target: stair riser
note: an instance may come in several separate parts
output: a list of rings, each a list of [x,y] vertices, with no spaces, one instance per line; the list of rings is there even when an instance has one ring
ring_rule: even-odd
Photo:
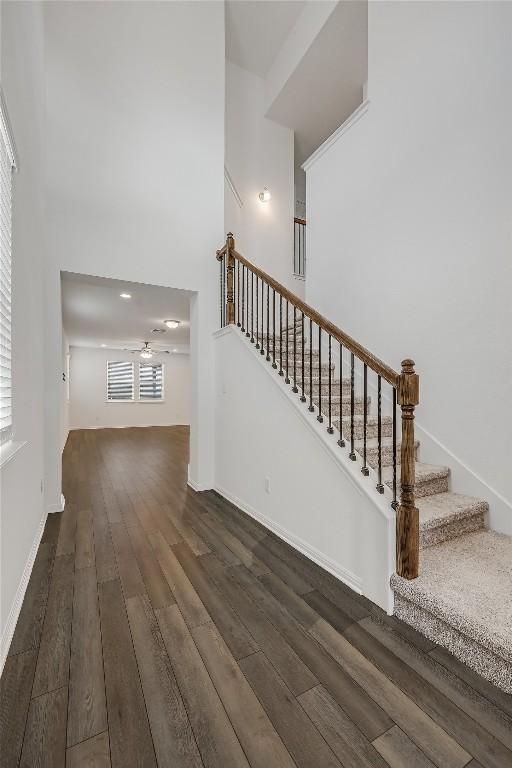
[[[351,408],[350,399],[342,401],[342,416],[350,416]],[[361,416],[364,414],[364,403],[361,401],[356,401],[354,407],[354,415]],[[333,418],[340,415],[340,403],[336,402],[331,404],[331,413]],[[328,411],[328,406],[327,401],[322,398],[322,412],[325,416]],[[347,427],[345,424],[344,427],[345,432],[347,435]],[[314,402],[315,406],[318,407],[318,402]],[[348,426],[348,435],[350,432],[350,426]]]
[[[327,397],[329,393],[329,388],[328,377],[323,380],[321,386],[318,381],[313,383],[313,397],[317,396],[321,390],[322,398]],[[333,380],[331,383],[331,396],[339,396],[340,389],[339,382]],[[350,396],[350,384],[343,383],[342,390],[343,397]],[[305,384],[306,391],[309,395],[309,379]]]
[[[449,477],[443,477],[439,478],[436,478],[429,480],[416,479],[415,488],[414,492],[417,498],[429,496],[440,493],[447,492],[449,489]],[[388,480],[387,486],[392,489],[392,482]],[[398,469],[398,474],[398,486],[400,482],[400,473]]]
[[[382,446],[381,455],[381,466],[383,467],[392,466],[393,462],[393,453],[392,446],[387,445]],[[378,448],[373,447],[367,450],[367,463],[372,469],[377,469],[378,465]],[[397,458],[397,463],[400,463],[401,448],[401,444],[397,442],[397,450],[396,454]],[[362,448],[356,446],[356,450],[362,455]],[[417,446],[415,452],[415,457],[417,460]]]
[[[363,424],[358,422],[354,424],[354,439],[357,440],[363,439]],[[378,438],[378,428],[376,424],[367,426],[367,438]],[[392,424],[384,422],[382,424],[382,437],[392,437]],[[350,435],[350,420],[344,420],[343,429],[345,435]],[[339,421],[337,420],[334,425],[339,431]],[[350,416],[350,409],[349,414]]]
[[[420,606],[395,593],[394,608],[395,615],[434,642],[444,647],[460,660],[479,674],[509,694],[512,694],[512,663],[466,635]]]
[[[472,516],[458,520],[452,521],[444,525],[424,530],[420,530],[420,549],[431,547],[466,534],[480,530],[485,527],[485,521],[483,512],[479,512]]]

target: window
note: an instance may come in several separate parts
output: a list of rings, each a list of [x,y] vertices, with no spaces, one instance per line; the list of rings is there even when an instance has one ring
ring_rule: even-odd
[[[151,364],[139,363],[139,400],[163,400],[163,369],[161,363]]]
[[[134,401],[134,363],[122,361],[109,361],[107,364],[107,400],[112,402],[123,401]]]
[[[11,383],[12,379],[11,360],[11,277],[12,255],[11,251],[12,235],[12,181],[13,173],[16,168],[14,149],[9,130],[7,116],[2,95],[0,90],[0,180],[1,186],[0,195],[0,443],[4,443],[10,440],[12,436],[12,398]]]

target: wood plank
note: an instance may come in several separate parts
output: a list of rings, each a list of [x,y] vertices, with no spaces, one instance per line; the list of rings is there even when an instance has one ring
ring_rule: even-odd
[[[32,694],[32,698],[66,685],[68,681],[71,632],[71,624],[74,572],[74,555],[63,555],[55,558],[40,646]]]
[[[263,709],[252,689],[235,661],[217,629],[211,622],[191,629],[193,637],[245,753],[252,768],[293,768],[294,763]]]
[[[362,652],[384,675],[420,706],[425,713],[448,733],[471,755],[491,768],[500,768],[508,763],[512,764],[512,751],[508,749],[477,722],[470,717],[411,668],[404,664],[392,653],[378,642],[358,624],[354,624],[345,631],[346,638]],[[430,757],[429,753],[417,739],[413,739],[423,750]]]
[[[113,544],[116,555],[117,569],[123,589],[124,598],[132,597],[138,595],[145,594],[146,590],[138,564],[130,542],[126,527],[124,523],[118,522],[110,525]]]
[[[406,642],[404,638],[395,632],[386,624],[382,624],[371,618],[367,618],[360,622],[361,627],[394,654],[403,662],[416,671],[421,677],[444,695],[508,747],[512,750],[512,719],[501,710],[459,678],[433,659],[430,655],[421,653],[413,646]]]
[[[164,511],[168,514],[176,529],[195,555],[198,556],[209,553],[211,551],[209,546],[205,543],[188,523],[183,520],[183,516],[177,512],[173,504],[164,504],[163,507]]]
[[[126,602],[129,621],[151,729],[158,766],[171,765],[178,767],[200,768],[202,763],[190,724],[161,635],[156,618],[153,613],[148,597],[130,597]]]
[[[66,768],[111,768],[110,753],[110,748],[108,734],[106,731],[78,744],[66,750]]]
[[[170,589],[167,581],[163,573],[152,549],[146,534],[141,527],[138,525],[128,527],[128,533],[141,573],[144,584],[152,605],[153,609],[164,607],[175,603],[175,599]]]
[[[99,597],[108,716],[112,768],[150,768],[157,765],[143,696],[129,628],[119,581],[113,580],[99,584]]]
[[[72,554],[75,552],[75,536],[77,520],[77,510],[76,505],[72,499],[68,499],[63,513],[58,537],[56,553],[57,556]]]
[[[264,586],[274,597],[277,601],[281,603],[292,616],[307,630],[316,623],[320,615],[311,605],[309,598],[315,595],[320,595],[315,590],[303,596],[299,596],[292,590],[278,577],[274,573],[273,575],[262,577],[261,582]]]
[[[47,543],[56,544],[58,539],[63,512],[54,513],[48,514],[43,535],[41,539],[41,543]]]
[[[387,762],[391,768],[435,768],[434,764],[417,747],[398,726],[395,726],[373,742],[374,745],[377,750]]]
[[[38,648],[40,641],[47,603],[55,553],[55,545],[48,543],[40,544],[34,564],[9,650],[9,655],[13,655],[24,651]]]
[[[283,637],[254,602],[229,574],[213,554],[201,557],[201,562],[211,577],[215,579],[225,599],[227,599],[259,646],[263,650],[294,695],[301,693],[317,684],[317,679],[300,659]]]
[[[493,703],[506,714],[512,718],[512,696],[499,689],[462,662],[445,649],[437,646],[428,654],[433,658],[470,686],[472,688]]]
[[[345,768],[389,768],[388,764],[383,760],[377,751],[334,700],[323,686],[318,686],[297,697],[300,703],[329,746],[342,763]]]
[[[350,718],[354,721],[370,741],[388,730],[394,724],[389,716],[354,680],[302,627],[293,617],[242,565],[230,570],[243,588],[245,588],[288,642],[298,656],[309,668],[315,677],[324,685]]]
[[[249,765],[191,635],[177,605],[156,611],[159,624],[167,652],[171,660],[181,693],[185,703],[204,765],[208,768],[219,766],[226,768],[243,768]]]
[[[304,597],[309,606],[320,616],[333,626],[337,631],[342,632],[354,622],[353,618],[347,614],[341,609],[336,606],[319,592],[315,590]]]
[[[37,650],[31,650],[7,657],[0,680],[0,755],[2,759],[2,764],[7,768],[18,765],[21,753],[37,658]]]
[[[67,686],[65,686],[31,700],[20,763],[20,768],[65,768],[66,737]]]
[[[212,513],[208,512],[202,516],[202,520],[208,527],[217,532],[223,542],[233,553],[241,563],[257,577],[270,573],[270,568],[257,557],[252,551],[248,549],[228,530],[224,527],[219,525],[215,516]]]
[[[71,746],[106,730],[107,720],[101,632],[95,567],[89,567],[76,571],[73,605],[73,624],[70,665],[69,696],[67,731],[67,747]]]
[[[320,765],[324,768],[340,768],[340,763],[303,710],[262,652],[258,652],[240,661],[239,665],[262,704],[271,722],[287,748],[296,764],[301,768],[316,768]]]
[[[118,577],[116,561],[111,535],[110,528],[106,515],[100,512],[93,514],[93,528],[94,538],[95,560],[98,582],[107,581]]]
[[[258,650],[259,646],[250,634],[209,577],[199,561],[192,553],[187,544],[183,543],[172,548],[187,576],[216,625],[234,657],[240,659]]]
[[[93,515],[90,509],[78,511],[76,533],[75,568],[78,569],[91,567],[94,563]]]
[[[417,699],[409,697],[368,660],[360,651],[322,619],[309,631],[340,664],[369,694],[390,716],[424,752],[435,764],[444,768],[462,768],[469,760],[471,756],[441,727],[428,716],[417,704]]]
[[[174,553],[164,540],[162,535],[159,533],[148,536],[155,551],[159,563],[183,616],[189,628],[211,621],[211,617],[194,588]]]

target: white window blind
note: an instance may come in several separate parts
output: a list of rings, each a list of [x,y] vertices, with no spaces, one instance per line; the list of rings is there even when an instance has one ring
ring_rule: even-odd
[[[122,361],[109,361],[107,364],[107,401],[129,401],[134,399],[134,363]]]
[[[153,364],[139,363],[139,400],[163,400],[163,368],[161,363]]]
[[[11,294],[12,240],[12,178],[15,167],[14,147],[9,133],[7,116],[2,95],[0,91],[0,180],[1,184],[0,197],[0,443],[8,442],[12,435],[12,379],[11,356]]]

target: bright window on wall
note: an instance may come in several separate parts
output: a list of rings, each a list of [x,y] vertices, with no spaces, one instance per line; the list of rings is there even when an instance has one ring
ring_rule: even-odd
[[[107,399],[109,402],[130,401],[134,401],[134,363],[122,361],[107,361]]]
[[[151,364],[139,363],[139,399],[154,401],[163,399],[163,368],[161,363]]]
[[[11,136],[3,96],[0,90],[0,179],[1,185],[0,208],[0,365],[0,445],[12,439],[13,428],[12,409],[11,324],[12,219],[12,206],[13,174],[16,169],[14,146]]]

